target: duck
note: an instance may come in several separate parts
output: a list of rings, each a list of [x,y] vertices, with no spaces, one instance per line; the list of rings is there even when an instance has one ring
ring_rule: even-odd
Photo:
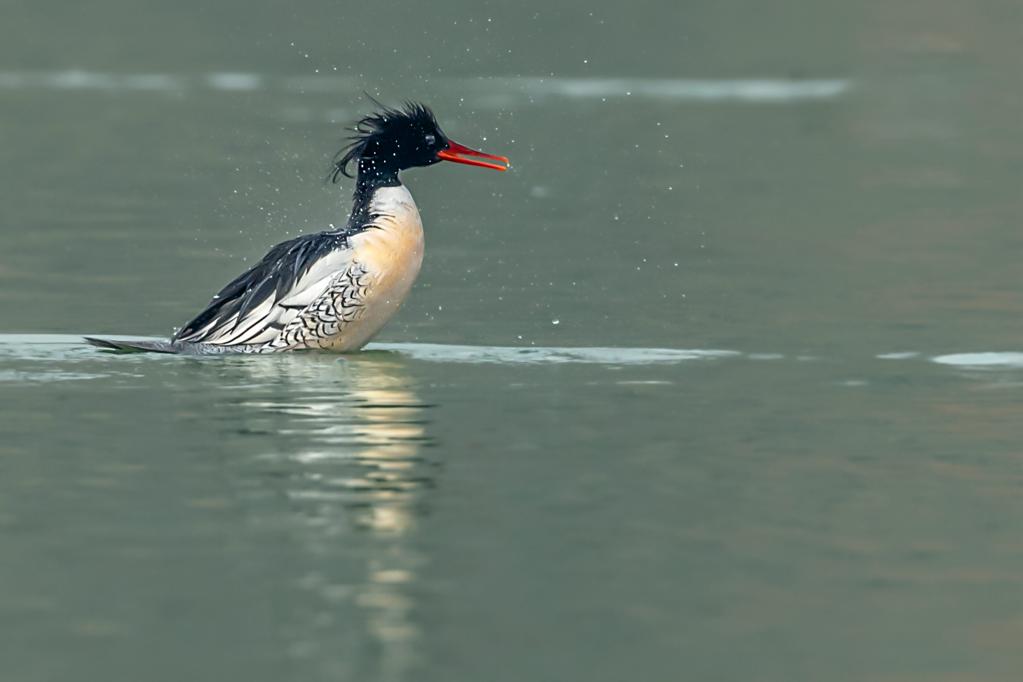
[[[107,351],[191,354],[241,353],[258,354],[311,350],[346,354],[363,348],[396,313],[409,294],[421,268],[424,251],[424,232],[420,213],[400,174],[404,170],[449,162],[502,171],[511,167],[508,157],[486,153],[455,142],[443,132],[432,110],[423,103],[408,102],[398,107],[382,107],[358,120],[346,144],[334,157],[327,180],[336,184],[344,177],[355,179],[352,209],[343,228],[302,235],[275,245],[258,262],[225,285],[196,316],[178,329],[168,340],[124,340],[85,336],[85,342]]]

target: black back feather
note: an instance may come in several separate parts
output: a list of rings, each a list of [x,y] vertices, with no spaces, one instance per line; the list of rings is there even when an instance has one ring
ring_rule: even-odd
[[[250,312],[271,296],[273,305],[283,299],[318,260],[333,250],[347,247],[346,235],[336,232],[323,232],[302,236],[277,244],[257,263],[229,283],[214,297],[203,311],[174,334],[171,341],[202,341],[202,338],[191,338],[214,320],[218,321],[213,328],[201,336],[223,329],[227,322],[234,319],[233,328]]]

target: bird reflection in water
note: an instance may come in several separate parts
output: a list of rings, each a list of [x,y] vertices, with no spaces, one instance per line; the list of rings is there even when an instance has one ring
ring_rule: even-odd
[[[329,668],[322,672],[393,680],[406,677],[415,660],[418,630],[414,620],[414,587],[423,558],[411,544],[417,521],[423,513],[426,493],[433,485],[434,464],[423,455],[430,444],[428,406],[421,402],[400,358],[368,353],[357,358],[343,359],[321,356],[239,359],[238,364],[253,383],[246,387],[245,413],[248,431],[263,434],[273,444],[258,457],[259,487],[273,489],[271,509],[261,504],[260,521],[284,531],[301,556],[289,556],[290,564],[298,564],[300,590],[314,601],[299,617],[293,632],[289,632],[293,655]]]

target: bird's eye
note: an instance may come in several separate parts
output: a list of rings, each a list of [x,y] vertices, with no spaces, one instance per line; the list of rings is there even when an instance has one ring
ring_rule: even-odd
[[[431,134],[426,134],[424,139],[427,146],[432,148],[436,142],[436,137]]]

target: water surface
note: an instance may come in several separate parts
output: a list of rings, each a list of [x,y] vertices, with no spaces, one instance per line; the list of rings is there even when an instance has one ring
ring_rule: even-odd
[[[1023,562],[1019,411],[1023,395],[1020,194],[1019,8],[1011,3],[896,2],[650,3],[565,8],[444,1],[408,21],[400,4],[226,2],[148,7],[108,0],[52,10],[40,2],[5,9],[0,66],[0,524],[0,677],[6,680],[627,680],[1017,680],[1022,669]],[[322,182],[346,125],[368,108],[363,89],[388,101],[427,99],[453,138],[512,158],[508,174],[439,166],[406,174],[428,230],[425,268],[409,302],[368,351],[357,356],[187,357],[106,354],[80,343],[82,333],[165,337],[273,243],[344,220],[349,190]]]

